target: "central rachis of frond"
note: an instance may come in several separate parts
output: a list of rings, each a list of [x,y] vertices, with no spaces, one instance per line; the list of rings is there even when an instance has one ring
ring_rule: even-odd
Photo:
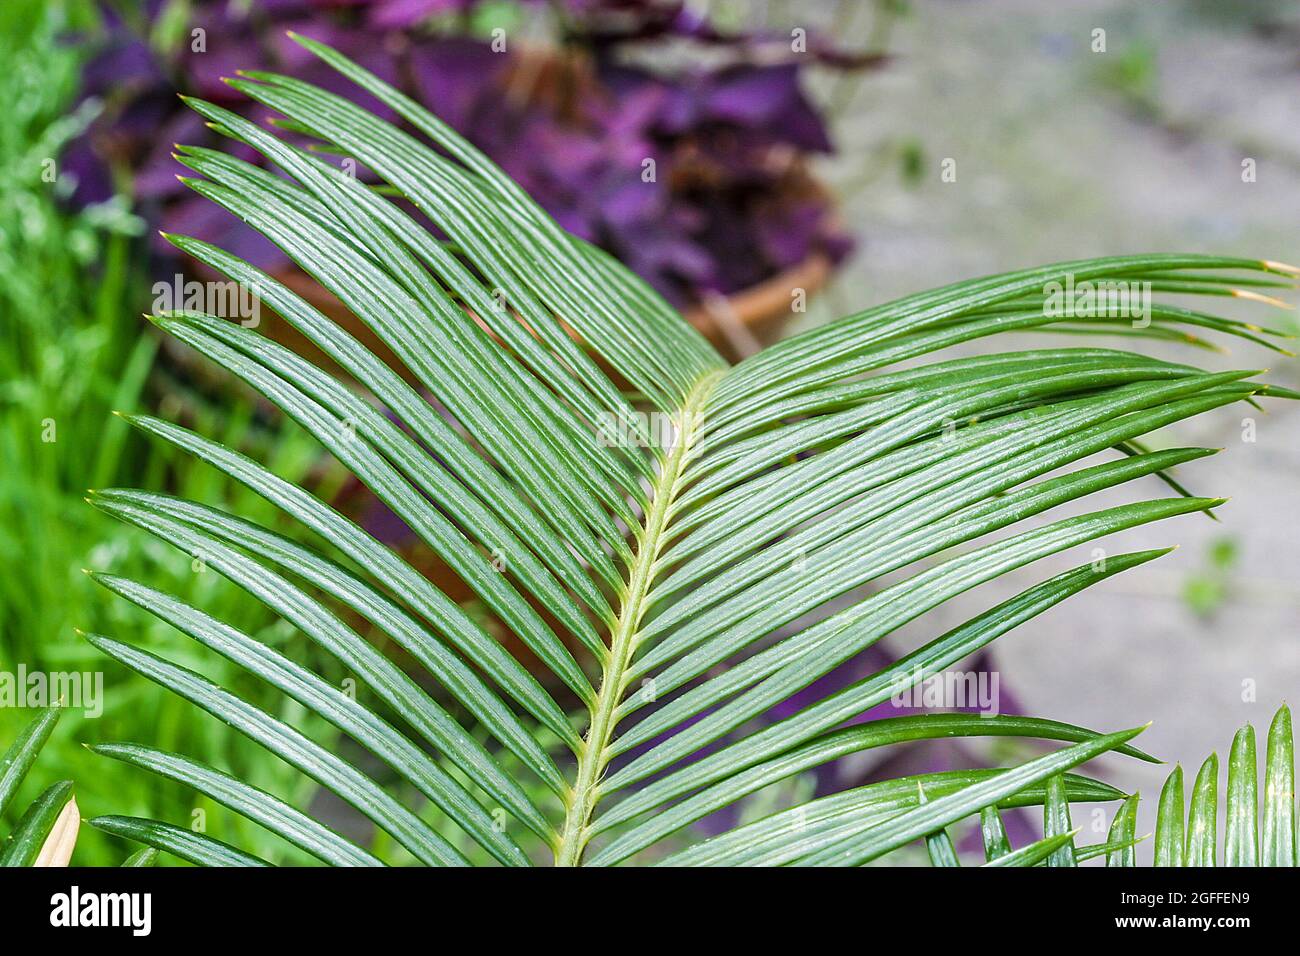
[[[674,440],[658,471],[638,533],[635,551],[602,674],[595,704],[578,763],[577,776],[566,807],[566,816],[556,854],[557,865],[579,865],[589,836],[587,828],[600,796],[599,783],[611,756],[608,749],[617,728],[618,708],[628,688],[628,671],[638,651],[638,637],[673,512],[673,505],[680,492],[699,437],[701,411],[720,373],[705,375],[674,418]]]

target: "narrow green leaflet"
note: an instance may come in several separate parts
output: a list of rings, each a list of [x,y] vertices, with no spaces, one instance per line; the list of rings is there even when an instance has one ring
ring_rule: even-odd
[[[1044,804],[1044,833],[1046,837],[1060,836],[1072,832],[1073,828],[1064,782],[1060,776],[1055,776],[1047,780],[1047,799]],[[1061,844],[1045,861],[1049,867],[1065,867],[1076,866],[1075,849],[1072,843]]]
[[[990,863],[1013,852],[1000,813],[995,805],[983,807],[980,813],[982,843],[984,850],[986,862]]]
[[[1248,725],[1240,729],[1233,741],[1228,763],[1224,862],[1226,866],[1256,866],[1258,839],[1257,814],[1257,768],[1254,729]]]
[[[16,791],[35,762],[41,749],[52,733],[59,716],[58,708],[50,708],[40,712],[24,729],[0,758],[0,814],[8,807]]]
[[[925,835],[926,850],[932,866],[939,867],[960,867],[961,864],[952,840],[946,830],[941,828],[933,833]],[[923,805],[926,801],[923,785],[918,782],[918,805]]]
[[[1296,833],[1296,800],[1293,739],[1291,716],[1288,706],[1283,705],[1276,714],[1269,729],[1266,752],[1261,859],[1264,866],[1297,866]]]
[[[1184,812],[1183,775],[1181,766],[1176,766],[1165,782],[1159,799],[1155,837],[1155,866],[1175,867],[1184,865],[1185,854],[1184,837]]]
[[[170,824],[122,816],[110,815],[90,819],[91,825],[107,833],[165,851],[197,865],[216,867],[264,867],[270,865],[266,861],[200,833]]]
[[[1132,867],[1136,865],[1136,855],[1133,842],[1136,838],[1137,813],[1140,799],[1140,795],[1134,794],[1126,799],[1114,816],[1108,835],[1108,842],[1122,845],[1122,847],[1107,854],[1107,867]]]

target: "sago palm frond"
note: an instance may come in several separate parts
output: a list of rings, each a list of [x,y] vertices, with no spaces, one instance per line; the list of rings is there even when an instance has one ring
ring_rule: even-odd
[[[1262,783],[1259,779],[1255,730],[1249,723],[1238,731],[1232,742],[1226,771],[1226,788],[1221,794],[1218,756],[1212,753],[1201,766],[1192,785],[1190,807],[1185,804],[1183,770],[1178,765],[1167,778],[1159,797],[1154,844],[1155,866],[1246,866],[1293,867],[1297,865],[1297,825],[1293,735],[1290,709],[1284,705],[1275,713],[1267,735]],[[1138,795],[1127,798],[1112,824],[1109,840],[1130,843],[1136,828]],[[1108,856],[1108,866],[1135,866],[1135,855],[1130,847]],[[1221,801],[1225,809],[1225,829],[1220,856],[1218,832],[1218,811]]]
[[[161,327],[253,387],[311,433],[458,576],[521,649],[512,653],[474,616],[346,516],[238,452],[156,417],[131,417],[133,424],[253,489],[318,538],[316,547],[201,503],[138,490],[95,491],[92,503],[203,560],[343,661],[365,689],[367,704],[238,629],[145,584],[100,574],[101,583],[323,716],[382,763],[351,761],[191,670],[108,636],[88,637],[107,654],[233,725],[355,808],[417,861],[534,863],[530,845],[566,865],[664,857],[663,840],[773,783],[847,755],[905,740],[1012,734],[1070,744],[1015,769],[928,775],[838,792],[683,850],[672,862],[864,862],[992,805],[1040,804],[1054,778],[1068,799],[1120,799],[1118,790],[1064,772],[1127,742],[1137,731],[1104,736],[1054,721],[947,714],[842,726],[905,684],[940,671],[1080,590],[1164,552],[1111,555],[1049,578],[943,634],[889,667],[779,720],[759,718],[903,625],[984,582],[1105,535],[1221,503],[1184,493],[1096,510],[996,537],[996,533],[1081,497],[1211,454],[1207,448],[1144,449],[1139,438],[1155,428],[1278,389],[1250,381],[1252,371],[1217,373],[1103,348],[1041,349],[917,363],[943,348],[1007,331],[1054,327],[1130,331],[1129,321],[1057,314],[1054,283],[1138,284],[1156,292],[1262,296],[1275,279],[1229,280],[1228,271],[1295,275],[1274,262],[1196,255],[1145,255],[1072,262],[959,283],[845,317],[731,367],[654,292],[608,255],[564,232],[490,162],[433,115],[327,47],[294,38],[402,118],[400,129],[339,96],[280,74],[245,74],[229,83],[282,116],[277,125],[322,146],[305,150],[209,102],[190,102],[218,131],[266,157],[285,177],[216,151],[179,147],[192,188],[262,232],[373,332],[396,359],[385,362],[285,284],[196,237],[168,236],[186,254],[248,287],[347,374],[348,382],[241,324],[188,310],[154,317]],[[127,743],[98,750],[188,785],[327,863],[378,864],[384,854],[359,847],[283,799],[180,755]],[[111,817],[94,824],[202,863],[262,863],[242,850],[168,823]],[[1172,305],[1152,304],[1143,335],[1196,341],[1188,329],[1209,329],[1269,344],[1257,328]],[[320,157],[343,154],[382,183],[369,187]],[[373,630],[403,652],[403,667],[365,639]],[[1069,466],[1113,448],[1121,454],[1072,471]]]

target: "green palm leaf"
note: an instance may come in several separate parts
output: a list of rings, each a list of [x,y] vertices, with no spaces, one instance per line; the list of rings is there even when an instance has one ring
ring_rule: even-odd
[[[99,747],[101,753],[185,784],[326,863],[617,863],[634,858],[689,863],[863,863],[919,839],[939,862],[956,861],[946,827],[982,813],[988,860],[1000,865],[1124,855],[1134,838],[1123,828],[1101,847],[1074,847],[1068,803],[1125,796],[1070,770],[1111,749],[1139,758],[1126,733],[1105,736],[1052,721],[948,714],[842,726],[907,683],[938,672],[1083,589],[1165,553],[1111,554],[1036,584],[932,640],[894,664],[776,721],[758,719],[892,632],[983,583],[1112,533],[1221,504],[1186,492],[1169,471],[1212,452],[1201,448],[1146,450],[1141,436],[1194,415],[1256,396],[1295,397],[1239,371],[1213,374],[1131,353],[1093,347],[1009,352],[915,364],[947,347],[1005,332],[1077,326],[1048,309],[1050,282],[1146,282],[1153,291],[1233,295],[1255,281],[1232,273],[1295,273],[1273,262],[1209,256],[1128,256],[1059,264],[955,284],[854,314],[730,366],[651,289],[604,253],[566,234],[504,174],[433,115],[332,50],[298,36],[295,40],[399,114],[401,130],[339,96],[285,76],[257,73],[229,81],[321,147],[304,150],[212,103],[189,101],[217,130],[266,157],[284,176],[212,150],[181,147],[177,157],[198,175],[186,184],[265,234],[396,356],[390,365],[280,280],[195,237],[167,236],[184,253],[245,285],[343,371],[339,378],[255,331],[194,310],[153,316],[160,327],[245,382],[318,439],[477,597],[474,615],[332,506],[236,451],[152,416],[127,420],[267,498],[298,530],[267,528],[199,502],[123,488],[90,493],[93,505],[204,561],[344,663],[364,690],[354,699],[274,648],[152,587],[102,573],[100,583],[324,718],[366,755],[354,760],[185,667],[107,636],[88,636],[103,652],[234,726],[367,817],[380,839],[364,848],[291,804],[214,767],[136,743]],[[1014,768],[891,780],[816,798],[693,846],[681,836],[696,820],[831,759],[904,741],[973,735],[1034,737],[1068,745]],[[108,816],[94,825],[198,863],[259,864],[234,846],[160,822]],[[1139,334],[1183,338],[1202,328],[1275,347],[1258,327],[1157,303]],[[1024,524],[1090,494],[1154,475],[1177,494]],[[995,806],[1045,805],[1050,830],[1042,847],[1010,849]],[[321,157],[342,152],[382,180],[378,190],[338,171]],[[1104,317],[1084,331],[1128,329]],[[422,228],[411,210],[434,222],[445,240]]]

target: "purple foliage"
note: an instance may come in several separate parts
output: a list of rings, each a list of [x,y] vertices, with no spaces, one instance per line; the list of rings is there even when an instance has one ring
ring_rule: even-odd
[[[173,142],[216,146],[216,138],[174,95],[178,91],[216,101],[260,123],[267,113],[221,81],[243,68],[280,70],[357,98],[383,116],[393,115],[284,36],[295,29],[325,41],[434,110],[504,167],[567,229],[611,251],[677,304],[692,304],[704,289],[729,295],[821,253],[838,262],[852,244],[832,220],[829,197],[811,188],[801,161],[832,148],[823,120],[800,88],[800,63],[769,53],[789,38],[759,33],[724,35],[677,0],[566,0],[563,29],[580,69],[551,57],[552,82],[579,85],[568,97],[519,87],[520,62],[535,53],[501,55],[480,39],[429,31],[430,23],[461,22],[478,0],[261,0],[248,12],[223,0],[197,0],[179,48],[161,55],[144,38],[163,5],[146,3],[134,23],[108,13],[97,53],[84,68],[82,96],[103,98],[106,110],[88,134],[71,147],[64,163],[78,178],[75,203],[98,203],[126,185],[144,214],[166,231],[197,232],[271,272],[290,266],[282,252],[175,181],[187,171],[171,157]],[[661,72],[621,64],[620,49],[673,39],[727,46],[737,54],[719,66]],[[853,59],[812,37],[809,58],[839,64]],[[192,49],[192,29],[203,29],[202,50]],[[236,155],[258,162],[249,149],[236,148]],[[171,254],[159,239],[158,255]]]

